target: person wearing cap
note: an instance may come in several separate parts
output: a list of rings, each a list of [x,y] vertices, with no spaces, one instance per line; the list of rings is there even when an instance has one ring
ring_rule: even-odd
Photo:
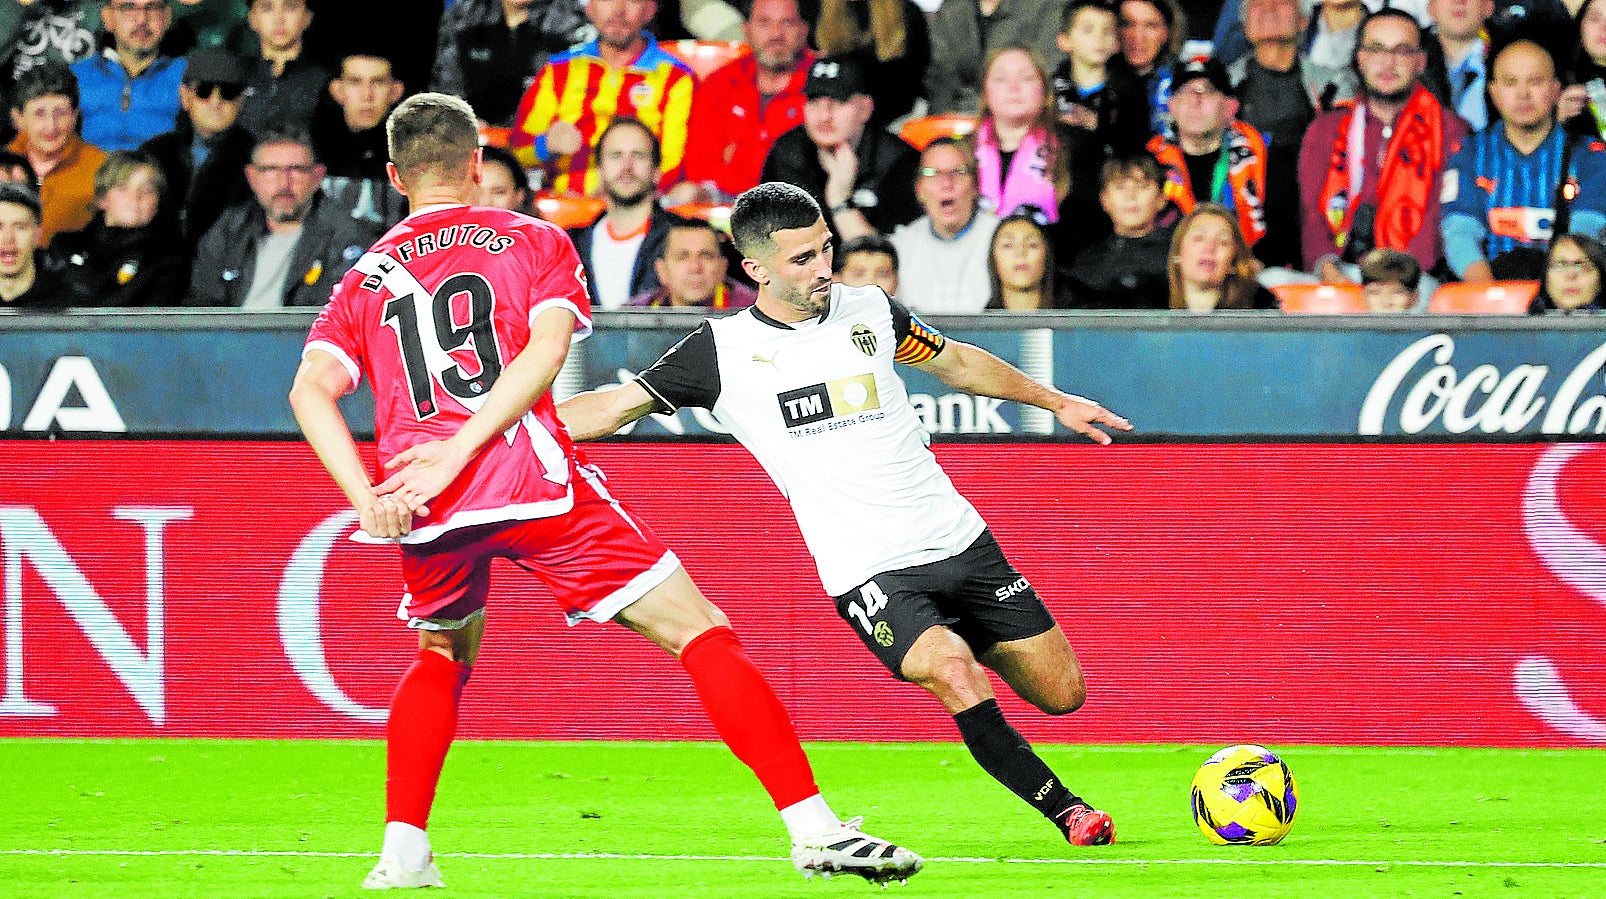
[[[349,51],[340,62],[339,75],[329,83],[328,91],[336,105],[326,107],[316,116],[311,136],[326,170],[323,186],[331,213],[342,212],[373,229],[375,239],[407,214],[407,202],[389,183],[385,166],[389,157],[385,124],[388,115],[404,94],[404,85],[394,77],[392,62],[382,51],[372,48]]]
[[[139,150],[157,160],[167,185],[158,218],[179,233],[188,252],[225,209],[252,197],[245,175],[254,140],[238,122],[244,101],[245,71],[241,61],[223,49],[213,48],[191,53],[179,92],[182,113],[174,129],[149,139]]]
[[[1246,241],[1253,247],[1267,232],[1265,212],[1268,149],[1265,139],[1255,128],[1235,118],[1238,106],[1225,66],[1215,58],[1189,61],[1175,74],[1169,106],[1175,125],[1176,139],[1156,135],[1147,147],[1166,170],[1166,198],[1184,216],[1202,202],[1217,202],[1232,212]]]
[[[14,183],[0,184],[0,310],[48,311],[76,305],[78,299],[53,270],[39,245],[41,221],[40,198],[26,185]]]
[[[1349,282],[1336,263],[1358,261],[1374,247],[1411,253],[1422,270],[1433,270],[1443,253],[1439,230],[1441,174],[1469,131],[1465,123],[1437,100],[1421,82],[1425,67],[1421,27],[1410,14],[1387,8],[1369,15],[1362,28],[1356,67],[1361,77],[1361,98],[1352,106],[1317,117],[1306,132],[1300,152],[1299,175],[1302,216],[1303,267],[1328,283]]]
[[[661,147],[660,187],[667,189],[681,180],[696,78],[686,64],[663,50],[646,27],[658,10],[656,0],[591,0],[584,9],[598,36],[590,42],[552,57],[519,103],[508,146],[526,168],[545,168],[544,189],[593,195],[601,186],[593,149],[615,115],[637,118],[651,130]]]
[[[869,92],[864,64],[854,55],[818,58],[812,65],[804,87],[804,123],[779,137],[765,160],[760,181],[784,181],[806,190],[826,213],[827,223],[840,241],[872,233],[890,234],[897,226],[914,221],[923,213],[913,191],[920,157],[911,145],[880,129],[866,127],[874,113],[874,102]]]
[[[104,150],[133,150],[149,138],[173,128],[180,109],[178,90],[187,62],[161,54],[161,45],[173,19],[169,0],[109,0],[101,10],[101,17],[110,45],[103,52],[72,64],[82,97],[83,137]]]
[[[46,245],[58,233],[78,230],[88,225],[92,215],[95,173],[107,155],[78,135],[79,98],[77,81],[65,65],[51,61],[29,71],[19,80],[13,101],[11,120],[18,133],[8,149],[26,157],[40,184],[39,195],[43,210],[39,242]]]

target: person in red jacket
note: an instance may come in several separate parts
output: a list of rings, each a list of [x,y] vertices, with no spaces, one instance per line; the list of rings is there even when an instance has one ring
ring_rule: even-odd
[[[689,187],[671,192],[672,202],[725,200],[757,185],[767,152],[778,136],[802,123],[804,100],[802,89],[814,54],[807,48],[808,26],[798,10],[798,0],[755,0],[743,32],[753,52],[716,70],[697,89],[693,100],[684,172]]]

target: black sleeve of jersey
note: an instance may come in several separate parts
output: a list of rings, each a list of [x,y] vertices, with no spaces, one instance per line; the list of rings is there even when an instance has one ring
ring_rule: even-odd
[[[940,353],[946,344],[946,337],[935,328],[924,323],[911,311],[894,299],[888,297],[896,346],[894,361],[910,365],[918,365],[928,361]]]
[[[650,368],[638,374],[637,380],[659,404],[661,411],[671,412],[687,406],[711,409],[718,398],[721,388],[715,343],[709,323],[705,321],[698,329],[689,334],[657,360]]]

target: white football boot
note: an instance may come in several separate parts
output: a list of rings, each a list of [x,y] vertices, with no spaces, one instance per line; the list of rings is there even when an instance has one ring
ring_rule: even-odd
[[[882,839],[861,832],[862,817],[855,817],[835,828],[794,843],[791,855],[795,867],[806,879],[818,874],[826,878],[838,873],[852,873],[872,882],[884,884],[893,880],[903,881],[921,870],[924,862],[919,855]]]
[[[403,867],[398,860],[383,857],[362,882],[362,888],[369,890],[402,889],[416,888],[445,887],[441,873],[432,860],[423,869],[411,870]]]

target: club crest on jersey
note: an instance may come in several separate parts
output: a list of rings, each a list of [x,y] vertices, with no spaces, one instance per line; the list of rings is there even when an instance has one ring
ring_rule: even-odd
[[[862,325],[855,325],[851,330],[850,337],[855,346],[863,353],[868,356],[874,356],[877,348],[877,340],[875,334],[869,327]]]
[[[782,392],[777,397],[784,424],[789,429],[800,428],[833,419],[841,419],[881,408],[874,374],[864,374]],[[830,428],[822,425],[811,429],[806,433],[822,433]]]

